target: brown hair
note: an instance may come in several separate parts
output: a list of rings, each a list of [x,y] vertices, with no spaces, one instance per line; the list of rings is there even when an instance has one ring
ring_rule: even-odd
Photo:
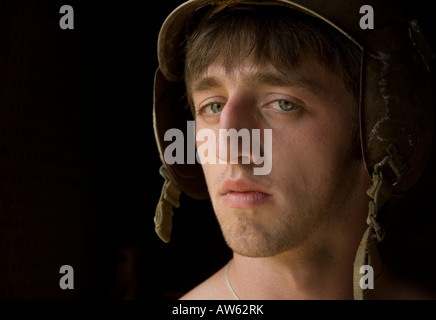
[[[271,63],[277,70],[286,71],[298,66],[303,62],[314,60],[341,76],[348,91],[358,100],[359,94],[361,50],[353,43],[324,22],[283,6],[236,6],[223,10],[201,23],[188,37],[185,49],[185,81],[187,89],[188,99],[192,107],[191,92],[189,86],[194,78],[198,76],[210,65],[219,58],[225,68],[229,70],[245,58],[250,57],[254,63]]]

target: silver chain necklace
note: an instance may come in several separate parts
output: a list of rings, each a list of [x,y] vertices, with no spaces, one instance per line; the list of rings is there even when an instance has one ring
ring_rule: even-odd
[[[240,300],[240,299],[235,292],[230,283],[228,276],[228,270],[230,263],[233,260],[231,259],[227,264],[225,271],[225,277],[227,285],[233,295],[236,300]]]

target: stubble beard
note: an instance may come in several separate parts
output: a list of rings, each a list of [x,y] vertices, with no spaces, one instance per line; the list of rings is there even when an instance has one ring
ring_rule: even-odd
[[[301,192],[291,207],[273,211],[274,219],[257,219],[256,215],[268,215],[267,210],[248,212],[243,209],[230,209],[232,212],[225,212],[228,208],[214,206],[217,218],[227,245],[237,254],[248,257],[259,258],[271,257],[301,247],[316,234],[320,234],[319,230],[324,227],[324,232],[335,225],[338,220],[347,219],[346,205],[355,190],[358,183],[358,161],[353,160],[347,171],[333,174],[331,179],[336,182],[325,192],[320,192],[321,196],[317,194]],[[228,219],[229,215],[233,219]]]

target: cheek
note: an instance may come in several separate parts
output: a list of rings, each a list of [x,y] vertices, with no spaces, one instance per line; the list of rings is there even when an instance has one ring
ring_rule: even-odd
[[[202,164],[203,173],[204,173],[207,184],[210,189],[211,185],[211,183],[218,174],[217,169],[217,165],[209,164]]]
[[[220,188],[223,182],[223,178],[225,173],[225,166],[220,164],[202,164],[202,167],[207,186],[209,193],[210,196],[213,201],[215,201],[215,199],[220,193]]]
[[[272,173],[279,176],[283,176],[283,172],[291,172],[293,177],[298,180],[297,183],[308,184],[319,183],[331,176],[332,172],[336,172],[349,158],[348,154],[350,147],[351,124],[328,118],[324,121],[308,121],[296,127],[283,130],[276,130],[272,133],[274,138],[272,147],[273,157]]]
[[[304,189],[313,182],[316,169],[315,161],[318,156],[314,155],[313,144],[310,138],[301,130],[291,132],[280,132],[279,136],[276,131],[273,133],[275,138],[273,141],[272,152],[272,165],[271,176],[276,184],[280,185],[280,190],[293,190],[294,193]]]

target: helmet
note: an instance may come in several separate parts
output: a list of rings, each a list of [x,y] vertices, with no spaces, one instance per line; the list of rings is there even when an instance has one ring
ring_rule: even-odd
[[[242,5],[274,5],[288,7],[324,21],[346,37],[362,50],[359,105],[361,149],[367,170],[374,183],[367,194],[372,198],[368,220],[369,228],[365,234],[358,252],[355,265],[366,264],[370,239],[375,235],[381,240],[382,234],[376,219],[377,213],[392,194],[401,194],[408,190],[417,182],[425,168],[430,154],[433,132],[433,106],[429,64],[434,55],[416,20],[408,20],[405,8],[394,0],[351,0],[347,1],[301,0],[290,1],[284,0],[191,0],[179,6],[166,19],[160,31],[158,42],[158,56],[159,66],[155,75],[153,120],[156,139],[162,162],[161,174],[166,178],[155,216],[156,231],[163,241],[168,242],[170,238],[173,207],[178,207],[181,191],[196,199],[203,199],[209,196],[200,164],[166,164],[163,151],[172,142],[163,140],[167,129],[176,128],[187,134],[186,122],[193,119],[190,111],[182,107],[187,104],[185,95],[184,72],[184,54],[183,45],[186,38],[187,26],[194,28],[203,17],[210,16],[229,6]],[[374,28],[362,29],[359,22],[362,17],[361,8],[365,5],[371,6],[375,15]]]

